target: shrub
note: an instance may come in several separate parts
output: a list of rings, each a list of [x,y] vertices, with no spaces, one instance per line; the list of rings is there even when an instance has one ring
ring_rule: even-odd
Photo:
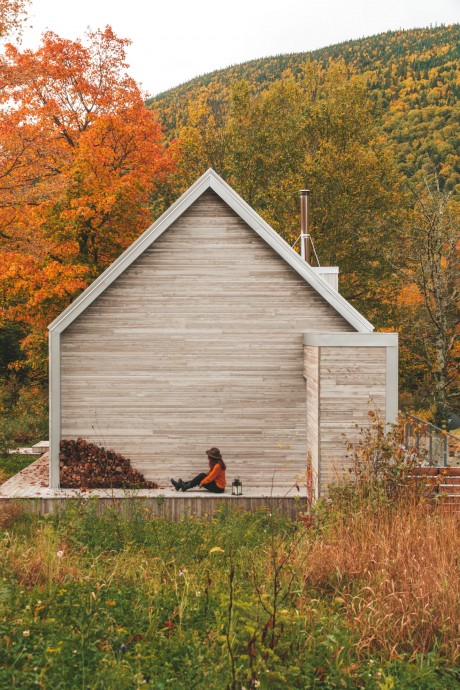
[[[378,413],[369,410],[370,425],[361,429],[358,441],[350,441],[344,435],[344,439],[348,452],[347,457],[349,464],[349,477],[352,481],[338,481],[329,488],[329,499],[339,507],[356,510],[359,506],[372,505],[376,507],[384,505],[414,505],[418,503],[433,490],[436,484],[436,478],[420,477],[420,469],[428,464],[424,450],[406,446],[403,424],[394,425],[389,428],[379,417]]]

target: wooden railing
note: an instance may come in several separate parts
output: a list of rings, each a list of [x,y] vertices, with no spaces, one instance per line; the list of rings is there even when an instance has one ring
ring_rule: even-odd
[[[404,434],[405,444],[407,448],[415,448],[431,467],[460,467],[460,438],[425,421],[412,415],[406,414],[404,423]]]

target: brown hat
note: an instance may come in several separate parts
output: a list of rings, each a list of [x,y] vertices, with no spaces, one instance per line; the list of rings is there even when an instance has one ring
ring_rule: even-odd
[[[207,456],[212,459],[217,460],[223,459],[220,450],[216,447],[212,447],[212,448],[206,451]]]

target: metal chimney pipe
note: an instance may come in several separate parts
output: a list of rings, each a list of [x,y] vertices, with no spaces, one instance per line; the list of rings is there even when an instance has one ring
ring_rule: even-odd
[[[309,219],[308,215],[310,190],[300,190],[301,212],[301,257],[308,263],[310,263],[311,245],[309,242]]]

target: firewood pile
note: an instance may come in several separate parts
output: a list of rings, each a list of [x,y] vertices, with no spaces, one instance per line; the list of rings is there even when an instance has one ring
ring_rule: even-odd
[[[60,484],[62,488],[79,488],[83,489],[98,488],[147,488],[151,489],[158,488],[158,484],[146,480],[143,475],[131,466],[131,461],[112,450],[108,450],[86,441],[82,437],[75,440],[63,440],[60,444]]]

